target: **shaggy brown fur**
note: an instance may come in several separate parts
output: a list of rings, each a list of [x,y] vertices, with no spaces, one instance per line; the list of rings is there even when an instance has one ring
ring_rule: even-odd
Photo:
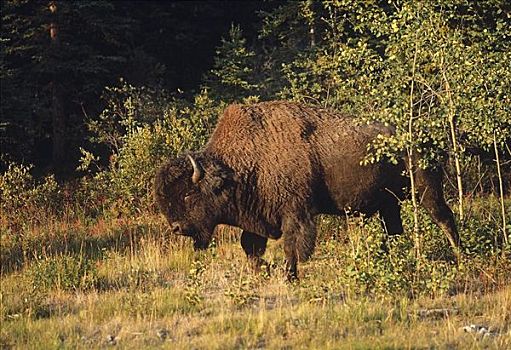
[[[307,259],[313,253],[316,237],[313,219],[315,215],[322,213],[339,215],[347,210],[363,213],[369,216],[379,211],[389,233],[402,233],[402,227],[398,201],[404,197],[403,189],[407,182],[401,175],[404,168],[404,161],[396,166],[383,162],[365,166],[360,165],[369,144],[379,134],[391,134],[393,129],[382,124],[360,125],[353,118],[323,109],[289,102],[275,101],[249,105],[231,105],[225,111],[208,143],[203,151],[192,155],[199,167],[202,178],[196,185],[190,180],[194,170],[190,162],[183,156],[170,161],[159,170],[155,183],[156,199],[175,232],[192,236],[198,248],[208,246],[214,227],[218,224],[236,225],[244,230],[241,243],[249,258],[258,262],[265,249],[267,238],[279,239],[283,234],[285,242],[284,246],[291,279],[297,276],[297,262]],[[417,180],[424,205],[455,247],[459,244],[453,217],[443,198],[440,172],[420,171]]]

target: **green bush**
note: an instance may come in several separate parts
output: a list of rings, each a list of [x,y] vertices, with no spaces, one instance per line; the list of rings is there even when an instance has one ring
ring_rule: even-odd
[[[49,290],[55,289],[60,290],[79,290],[88,289],[94,286],[97,279],[97,272],[95,266],[92,261],[81,256],[73,256],[63,255],[39,260],[34,263],[30,268],[29,274],[32,286],[36,289]]]
[[[459,269],[450,259],[452,252],[449,244],[440,229],[433,224],[428,216],[423,213],[420,217],[420,249],[417,250],[413,229],[412,208],[410,202],[405,202],[402,209],[402,215],[405,232],[398,236],[388,237],[386,247],[383,243],[386,235],[378,218],[370,219],[348,224],[346,240],[347,249],[334,253],[337,255],[341,254],[341,273],[339,278],[343,285],[348,285],[352,291],[358,294],[383,295],[406,295],[411,296],[426,295],[435,296],[444,294],[454,288]],[[351,221],[359,219],[348,219]]]
[[[40,213],[41,208],[48,210],[57,209],[62,202],[62,193],[53,175],[49,175],[40,181],[36,181],[30,172],[33,168],[33,165],[27,165],[8,162],[8,166],[6,171],[0,175],[0,208],[5,219],[9,219],[13,222],[20,222],[26,213],[26,217],[35,216],[30,214]]]
[[[94,198],[101,198],[101,202],[113,215],[129,214],[150,208],[152,204],[152,185],[155,169],[166,159],[187,150],[196,150],[205,144],[219,114],[223,107],[209,98],[206,90],[196,96],[192,104],[182,99],[166,97],[164,93],[144,88],[136,88],[125,83],[121,88],[108,89],[107,106],[98,120],[90,123],[90,128],[95,134],[94,141],[107,145],[112,151],[107,168],[83,179],[82,185],[91,190]],[[93,165],[97,164],[98,157],[83,149],[80,169],[92,171]]]

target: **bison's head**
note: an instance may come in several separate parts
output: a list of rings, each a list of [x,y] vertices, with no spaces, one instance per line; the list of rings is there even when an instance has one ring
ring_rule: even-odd
[[[226,222],[229,208],[234,190],[234,178],[231,171],[220,162],[205,156],[198,155],[194,156],[189,155],[185,157],[180,157],[165,164],[158,170],[155,180],[155,198],[161,211],[166,217],[170,225],[171,233],[193,237],[195,250],[207,248],[211,240],[214,229],[218,224]]]

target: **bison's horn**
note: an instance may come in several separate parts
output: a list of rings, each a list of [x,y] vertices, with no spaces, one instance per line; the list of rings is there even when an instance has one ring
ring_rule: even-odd
[[[187,155],[187,156],[191,163],[193,168],[192,182],[195,184],[199,182],[203,177],[203,171],[201,166],[189,155]]]

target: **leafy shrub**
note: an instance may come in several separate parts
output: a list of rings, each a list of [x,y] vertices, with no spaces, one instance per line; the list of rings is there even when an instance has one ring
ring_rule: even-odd
[[[7,169],[4,173],[0,175],[0,207],[2,211],[2,215],[14,221],[21,220],[21,215],[33,213],[42,208],[49,209],[54,209],[58,207],[61,202],[61,193],[58,185],[53,175],[47,176],[41,181],[36,181],[30,172],[34,165],[26,165],[9,162]]]
[[[226,290],[223,294],[230,299],[232,303],[238,307],[243,307],[251,304],[259,300],[259,297],[255,291],[257,289],[257,285],[258,281],[255,274],[240,274],[239,278],[232,283]]]
[[[202,290],[203,288],[202,276],[206,269],[205,263],[199,258],[193,262],[192,267],[189,271],[186,281],[186,299],[189,304],[193,306],[197,306],[201,304],[203,300]]]
[[[489,257],[502,252],[502,249],[507,249],[509,252],[510,246],[504,247],[504,238],[502,234],[502,217],[499,209],[499,198],[493,195],[487,195],[483,197],[474,198],[470,203],[468,216],[460,230],[460,236],[464,245],[465,253],[472,257],[478,255],[485,257]],[[504,201],[507,218],[511,217],[511,201],[508,199]]]
[[[91,260],[85,258],[81,256],[73,256],[63,255],[61,256],[53,257],[36,261],[31,267],[29,272],[31,283],[34,288],[46,290],[56,289],[61,290],[78,290],[87,289],[93,287],[97,278],[97,271]]]
[[[127,214],[150,208],[152,204],[151,190],[155,169],[166,159],[187,150],[196,150],[204,144],[222,107],[211,100],[205,90],[196,96],[193,103],[175,98],[168,98],[163,93],[144,88],[136,88],[125,83],[122,87],[108,90],[108,106],[101,115],[99,120],[90,123],[90,129],[97,134],[92,140],[108,145],[112,152],[109,161],[108,167],[83,180],[83,185],[90,189],[95,196],[101,198],[114,215]],[[98,157],[83,149],[80,170],[92,170],[92,166],[97,164]]]
[[[343,272],[340,278],[356,293],[386,295],[406,295],[415,296],[424,294],[434,296],[443,294],[450,291],[454,287],[459,268],[449,259],[452,254],[449,244],[440,229],[433,224],[427,215],[420,215],[420,249],[417,250],[415,238],[409,234],[413,232],[412,208],[410,202],[405,202],[402,209],[402,214],[405,231],[402,235],[387,238],[387,248],[383,244],[385,235],[380,222],[376,217],[362,224],[349,229],[347,238],[350,249],[343,250]]]

